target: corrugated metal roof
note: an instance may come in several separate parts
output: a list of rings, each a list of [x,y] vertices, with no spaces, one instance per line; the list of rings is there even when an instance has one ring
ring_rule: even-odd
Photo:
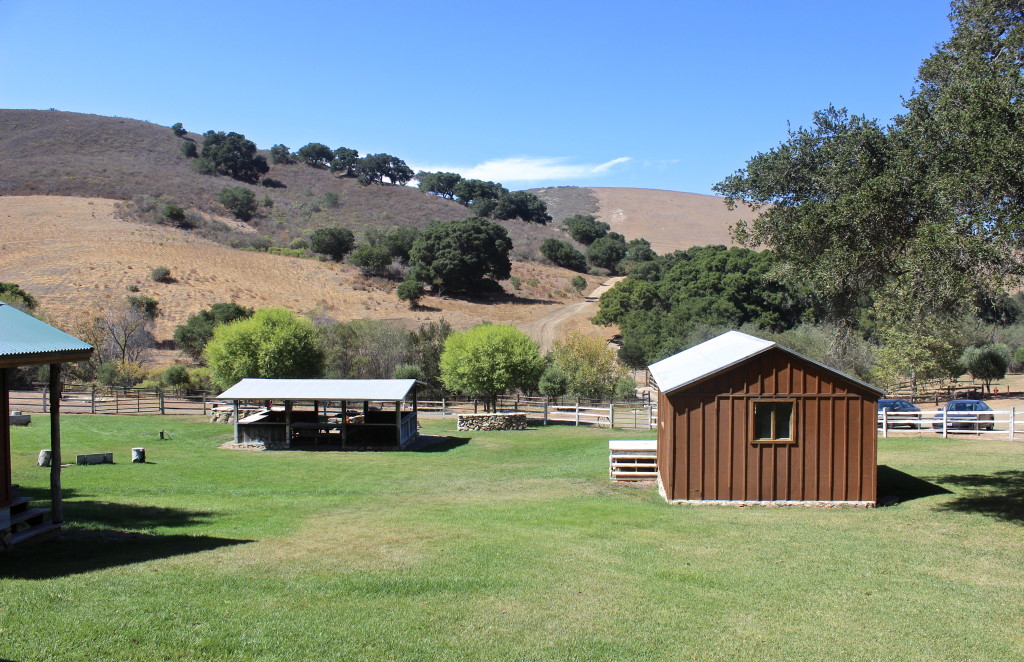
[[[34,359],[51,356],[57,359],[63,354],[75,354],[92,351],[92,346],[9,305],[0,302],[0,358],[9,359],[27,358]]]
[[[245,378],[218,396],[219,400],[360,400],[399,401],[405,399],[418,380],[411,379],[274,379]]]
[[[883,393],[880,389],[814,360],[801,355],[773,342],[751,336],[738,331],[730,331],[648,366],[659,389],[665,393],[671,392],[747,360],[776,346],[792,355],[821,367],[846,379],[879,394]]]

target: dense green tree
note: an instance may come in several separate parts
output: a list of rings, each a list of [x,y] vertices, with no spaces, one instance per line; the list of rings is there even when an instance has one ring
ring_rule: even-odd
[[[559,398],[565,396],[568,390],[568,376],[558,368],[553,365],[549,365],[540,376],[538,383],[538,391],[543,395],[553,398]]]
[[[631,262],[649,262],[656,259],[657,255],[651,247],[650,242],[643,238],[637,238],[629,241],[626,245],[626,251],[624,259]]]
[[[198,151],[195,143],[190,140],[186,141],[182,141],[179,147],[180,152],[187,158],[196,158],[198,155]]]
[[[258,209],[258,205],[255,194],[252,190],[241,186],[222,188],[218,195],[218,201],[230,212],[237,218],[244,221],[249,221]]]
[[[582,293],[587,286],[587,280],[582,276],[574,276],[571,280],[570,284],[573,290],[578,293]]]
[[[297,154],[298,158],[311,167],[320,168],[326,168],[330,162],[334,157],[334,153],[330,148],[323,144],[319,143],[309,143],[298,150]]]
[[[354,165],[354,172],[358,177],[361,184],[368,185],[372,183],[384,183],[385,178],[394,185],[404,185],[414,177],[414,173],[403,160],[390,155],[381,153],[382,154],[370,154],[357,160]]]
[[[524,191],[516,191],[500,197],[491,214],[495,218],[504,220],[519,218],[524,221],[545,224],[551,220],[550,214],[548,216],[546,203],[534,194]]]
[[[204,134],[202,157],[212,162],[218,172],[239,180],[251,183],[257,182],[262,175],[269,171],[269,167],[265,158],[257,153],[256,145],[242,134],[209,131]]]
[[[178,137],[182,137],[186,135],[187,131],[183,128],[183,123],[179,122],[172,125],[171,128],[174,135]]]
[[[991,385],[992,381],[1004,378],[1011,359],[1010,349],[1004,344],[992,344],[979,347],[970,347],[964,350],[960,358],[960,362],[963,367],[973,378],[983,381],[987,391],[991,392]]]
[[[323,373],[323,354],[317,342],[317,332],[310,321],[282,308],[257,310],[251,317],[216,326],[212,338],[205,348],[204,355],[214,383],[221,388],[226,388],[245,378],[320,378]]]
[[[443,352],[446,340],[453,330],[450,324],[443,318],[437,322],[430,322],[421,325],[414,337],[414,348],[417,359],[416,363],[423,371],[422,380],[428,384],[427,388],[435,392],[443,391],[443,385],[440,379],[440,357]]]
[[[328,256],[335,261],[341,262],[347,254],[352,251],[355,241],[353,233],[347,228],[335,226],[316,230],[309,236],[310,250]]]
[[[602,295],[594,322],[600,324],[619,324],[624,344],[619,358],[632,367],[641,367],[687,347],[687,339],[698,327],[737,328],[746,324],[772,331],[782,331],[798,324],[807,310],[807,297],[803,291],[769,280],[775,264],[773,255],[769,252],[756,253],[748,248],[693,247],[676,258],[660,280],[652,282],[628,278]]]
[[[9,282],[0,282],[0,302],[8,304],[25,312],[31,312],[37,309],[37,302],[35,298],[21,288],[17,284]]]
[[[355,165],[359,157],[357,150],[343,147],[340,147],[333,151],[333,157],[329,165],[330,171],[341,176],[349,176],[353,174]]]
[[[575,271],[581,272],[585,272],[587,267],[586,257],[569,243],[559,239],[549,238],[544,240],[539,248],[542,255],[556,265]]]
[[[592,242],[587,250],[586,257],[588,262],[593,266],[607,269],[615,274],[619,264],[624,258],[626,254],[626,248],[625,244],[613,238],[606,236]]]
[[[421,171],[415,176],[419,183],[418,188],[422,191],[434,194],[446,199],[453,199],[455,196],[455,188],[458,183],[462,181],[462,176],[456,173],[446,172],[425,172]]]
[[[203,351],[213,335],[214,329],[219,325],[250,317],[254,314],[254,309],[243,307],[233,302],[213,304],[209,309],[201,310],[188,318],[185,323],[175,328],[173,339],[178,349],[196,361],[202,361]]]
[[[497,396],[517,389],[533,390],[544,369],[544,361],[534,340],[513,326],[483,324],[464,331],[451,334],[445,342],[445,348],[440,360],[441,379],[447,389],[455,393],[464,393],[485,398],[491,410],[495,408]]]
[[[481,212],[481,203],[494,203],[503,196],[508,195],[509,191],[498,183],[476,179],[462,179],[453,186],[453,192],[460,203],[471,208],[474,215],[482,217],[490,215],[490,210]]]
[[[472,292],[480,290],[484,285],[483,279],[505,280],[511,276],[511,263],[508,256],[512,248],[512,242],[504,228],[486,219],[471,217],[466,219],[441,223],[435,221],[417,238],[410,253],[410,278],[434,286],[436,291]]]
[[[274,144],[270,150],[270,163],[283,165],[292,163],[293,161],[290,149],[285,144]]]
[[[594,216],[587,214],[575,214],[563,220],[562,225],[563,229],[576,241],[584,245],[588,246],[598,239],[605,237],[610,227],[608,224],[597,220]]]

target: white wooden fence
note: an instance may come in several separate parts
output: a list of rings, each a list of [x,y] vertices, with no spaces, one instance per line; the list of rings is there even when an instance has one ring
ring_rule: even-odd
[[[948,412],[944,410],[911,412],[892,412],[884,410],[878,414],[878,423],[882,437],[887,437],[890,429],[905,428],[924,432],[931,431],[941,434],[943,438],[953,435],[967,434],[991,437],[1006,438],[1012,441],[1024,441],[1024,412],[1019,416],[1014,406],[1007,410],[996,410],[976,412]]]
[[[521,396],[500,398],[497,405],[498,411],[514,411],[526,413],[529,419],[546,425],[550,423],[571,423],[575,425],[586,425],[634,429],[653,429],[657,422],[657,405],[641,401],[634,402],[596,401],[577,400],[572,402],[552,400],[543,397]],[[418,400],[418,410],[421,416],[451,417],[460,414],[483,412],[484,404],[474,400]]]

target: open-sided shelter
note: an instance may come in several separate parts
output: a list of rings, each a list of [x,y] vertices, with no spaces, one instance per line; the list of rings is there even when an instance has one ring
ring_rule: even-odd
[[[877,492],[877,399],[883,394],[877,388],[766,340],[731,331],[649,366],[658,388],[658,461],[660,490],[670,502],[804,503],[812,502],[874,506]]]
[[[418,437],[416,379],[268,379],[246,378],[219,395],[217,399],[231,401],[234,412],[235,443],[275,449],[286,449],[308,444],[356,448],[402,449]]]
[[[88,360],[93,352],[92,346],[9,305],[0,302],[0,410],[3,414],[0,429],[0,547],[9,548],[21,543],[35,541],[58,533],[63,522],[60,473],[61,467],[60,436],[61,368],[63,363]],[[10,434],[10,376],[14,368],[29,365],[49,365],[51,452],[50,483],[51,507],[48,514],[44,508],[29,507],[30,498],[20,495],[12,480]],[[50,522],[44,521],[49,514]]]

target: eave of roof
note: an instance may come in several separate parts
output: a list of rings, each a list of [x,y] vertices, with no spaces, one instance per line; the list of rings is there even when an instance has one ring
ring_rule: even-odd
[[[52,363],[60,363],[87,360],[93,352],[92,346],[7,304],[0,303],[0,367]]]
[[[418,381],[414,379],[271,379],[245,378],[219,395],[216,399],[225,400],[332,401],[347,400],[399,401],[405,399]]]
[[[884,392],[876,387],[775,343],[736,331],[730,331],[648,366],[658,387],[663,393],[669,393],[722,372],[776,347],[793,356],[818,366],[848,381],[880,395]]]

